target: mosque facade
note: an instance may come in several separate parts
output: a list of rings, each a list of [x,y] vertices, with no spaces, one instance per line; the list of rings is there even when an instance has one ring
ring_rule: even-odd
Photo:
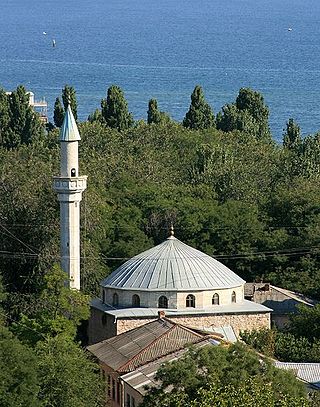
[[[244,298],[244,289],[245,281],[223,264],[212,257],[185,244],[175,237],[172,235],[162,243],[148,250],[133,257],[118,268],[101,282],[101,296],[93,301],[91,305],[91,317],[89,321],[89,343],[95,343],[156,320],[159,315],[164,315],[173,322],[194,328],[214,331],[222,327],[231,327],[237,336],[240,331],[262,328],[270,328],[270,315],[271,309]]]

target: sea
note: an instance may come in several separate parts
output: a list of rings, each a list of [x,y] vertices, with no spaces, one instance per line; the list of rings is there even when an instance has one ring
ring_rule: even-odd
[[[122,88],[135,119],[146,119],[149,98],[157,98],[160,110],[168,113],[176,120],[181,121],[189,107],[191,94],[196,84],[202,85],[207,100],[216,114],[224,104],[234,102],[241,87],[249,87],[262,93],[270,111],[270,125],[274,139],[281,142],[286,121],[292,117],[298,122],[304,135],[313,134],[320,130],[320,0],[32,0],[0,0],[0,86],[9,92],[21,84],[34,93],[37,100],[44,98],[48,101],[48,116],[52,119],[55,98],[61,95],[61,91],[65,84],[73,86],[77,94],[79,119],[84,120],[98,107],[109,86],[116,84]]]

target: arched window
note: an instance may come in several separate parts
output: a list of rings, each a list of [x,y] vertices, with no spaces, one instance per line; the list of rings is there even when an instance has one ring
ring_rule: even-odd
[[[191,307],[195,308],[195,296],[192,294],[188,294],[186,298],[186,307]]]
[[[236,303],[236,294],[234,290],[232,293],[232,297],[231,300],[232,298],[232,303]]]
[[[132,306],[136,307],[140,307],[140,297],[136,294],[135,293],[132,297]]]
[[[158,300],[158,308],[168,308],[168,298],[165,296],[160,296]]]
[[[71,177],[76,177],[76,170],[77,169],[73,168],[71,170]]]
[[[215,293],[212,298],[212,305],[219,305],[219,295],[216,293]]]
[[[113,306],[118,306],[119,302],[119,298],[117,293],[114,293],[113,296]]]
[[[102,302],[105,303],[105,291],[106,290],[102,289]]]

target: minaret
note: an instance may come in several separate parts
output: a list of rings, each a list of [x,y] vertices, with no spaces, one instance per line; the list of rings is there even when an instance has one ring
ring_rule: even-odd
[[[61,261],[61,267],[67,274],[70,288],[80,290],[80,202],[82,198],[82,193],[86,188],[87,176],[79,176],[78,157],[78,143],[80,140],[79,132],[69,104],[66,112],[62,126],[60,130],[60,149],[61,153],[60,166],[60,176],[54,178],[54,189],[58,194],[58,198],[60,202],[60,239]]]

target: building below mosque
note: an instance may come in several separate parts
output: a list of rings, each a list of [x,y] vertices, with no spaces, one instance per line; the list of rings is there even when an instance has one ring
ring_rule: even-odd
[[[88,329],[89,343],[93,344],[151,322],[157,320],[159,311],[164,311],[166,318],[174,323],[194,328],[215,332],[223,327],[231,327],[237,336],[241,330],[250,330],[262,328],[270,328],[270,317],[271,309],[263,305],[245,299],[244,294],[245,281],[224,265],[212,257],[187,245],[174,237],[172,232],[171,236],[162,243],[130,259],[109,275],[101,284],[101,297],[94,300],[91,305],[91,315]]]

